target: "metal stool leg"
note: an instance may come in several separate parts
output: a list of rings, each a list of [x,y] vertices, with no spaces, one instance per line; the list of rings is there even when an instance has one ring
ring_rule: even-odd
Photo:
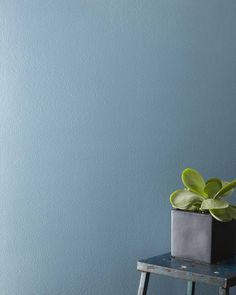
[[[225,288],[221,287],[219,289],[219,295],[229,295],[229,288]]]
[[[147,293],[148,284],[150,275],[150,273],[146,272],[141,272],[140,282],[139,284],[138,295],[146,295]]]
[[[194,295],[195,293],[195,282],[191,281],[188,281],[187,288],[187,295]]]

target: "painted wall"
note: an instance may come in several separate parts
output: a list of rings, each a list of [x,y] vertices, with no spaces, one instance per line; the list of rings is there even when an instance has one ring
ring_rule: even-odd
[[[139,277],[136,267],[136,259],[164,253],[170,250],[170,207],[168,199],[170,192],[182,186],[179,176],[183,168],[188,166],[198,168],[206,177],[215,176],[232,179],[236,176],[236,146],[235,131],[236,115],[236,2],[216,0],[150,0],[144,1],[116,0],[67,0],[1,0],[0,5],[0,71],[1,165],[0,190],[0,293],[4,295],[94,295],[101,294],[105,295],[136,294]],[[184,294],[185,283],[165,278],[157,278],[150,281],[150,295],[159,289],[159,294]],[[217,288],[201,285],[197,290],[198,294],[215,294]]]

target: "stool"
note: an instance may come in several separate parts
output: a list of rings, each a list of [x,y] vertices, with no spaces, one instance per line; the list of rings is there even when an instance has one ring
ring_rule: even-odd
[[[140,283],[139,284],[138,295],[147,295],[148,284],[149,278],[151,273],[161,275],[187,280],[187,295],[195,295],[195,286],[196,282],[201,282],[218,286],[219,288],[219,295],[229,295],[229,288],[236,285],[236,257],[225,261],[213,264],[209,264],[199,263],[183,259],[180,259],[171,257],[170,253],[166,253],[166,254],[149,258],[147,259],[137,261],[137,268],[141,273]]]

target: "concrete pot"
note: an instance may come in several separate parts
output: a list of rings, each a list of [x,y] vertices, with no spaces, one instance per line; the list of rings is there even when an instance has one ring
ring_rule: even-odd
[[[178,258],[183,258],[200,262],[213,263],[234,257],[236,252],[236,220],[228,222],[220,222],[215,219],[209,214],[178,210],[173,209],[171,212],[171,256]]]

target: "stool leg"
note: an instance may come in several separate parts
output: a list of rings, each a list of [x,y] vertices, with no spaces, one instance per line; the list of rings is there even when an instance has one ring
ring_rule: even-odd
[[[194,295],[195,293],[195,282],[191,281],[188,281],[187,288],[187,295]]]
[[[229,295],[229,288],[225,288],[221,287],[219,289],[219,295]]]
[[[146,272],[141,272],[140,282],[139,284],[138,295],[146,295],[147,293],[148,284],[150,275],[150,273]]]

